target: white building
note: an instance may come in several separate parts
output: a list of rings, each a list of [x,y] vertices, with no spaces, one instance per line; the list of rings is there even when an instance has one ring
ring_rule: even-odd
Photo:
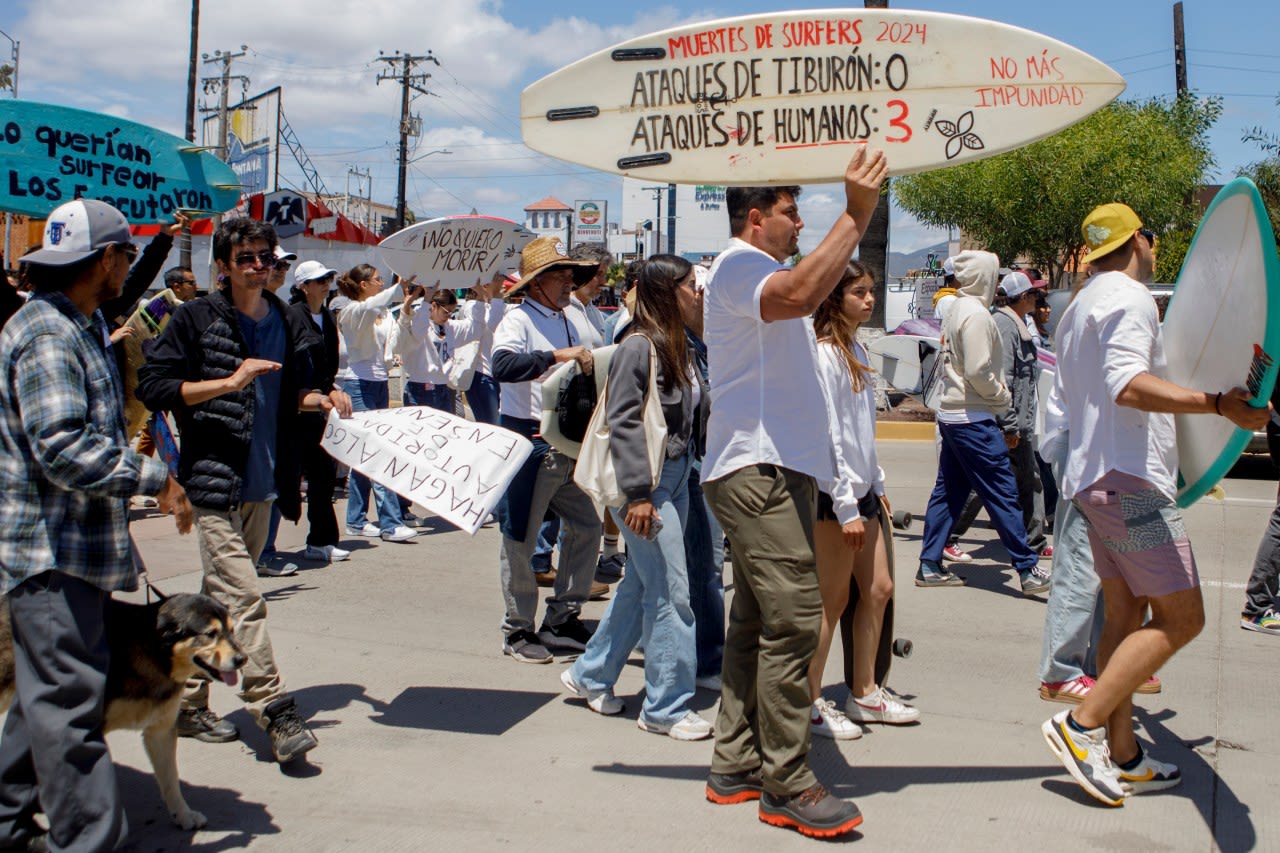
[[[572,220],[572,207],[553,197],[548,196],[542,200],[525,207],[525,227],[539,236],[552,236],[561,238],[568,245],[570,224]]]

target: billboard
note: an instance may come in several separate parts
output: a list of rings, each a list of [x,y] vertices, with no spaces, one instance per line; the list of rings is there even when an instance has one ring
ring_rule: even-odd
[[[268,191],[276,187],[276,173],[281,97],[281,89],[277,87],[228,108],[226,151],[226,161],[238,175],[245,195]],[[212,148],[218,148],[219,117],[216,111],[204,118],[202,129],[202,145]]]
[[[606,244],[607,204],[606,200],[576,200],[574,204],[572,231],[572,242],[573,246],[590,243]]]

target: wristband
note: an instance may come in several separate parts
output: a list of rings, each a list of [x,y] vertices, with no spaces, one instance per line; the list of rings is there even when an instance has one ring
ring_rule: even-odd
[[[1215,396],[1214,405],[1215,411],[1220,417],[1223,414],[1220,407],[1220,401],[1223,393],[1219,392]]]

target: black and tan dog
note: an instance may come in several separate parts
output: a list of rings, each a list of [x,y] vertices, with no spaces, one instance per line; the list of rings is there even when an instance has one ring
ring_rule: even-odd
[[[139,729],[163,799],[175,824],[186,830],[204,827],[207,818],[187,806],[180,791],[176,760],[176,724],[184,683],[199,672],[234,686],[246,658],[234,639],[226,608],[208,596],[194,594],[176,594],[151,604],[139,605],[111,600],[106,614],[106,630],[110,654],[104,730]],[[8,604],[0,598],[0,711],[8,708],[14,696],[14,664],[12,635]]]

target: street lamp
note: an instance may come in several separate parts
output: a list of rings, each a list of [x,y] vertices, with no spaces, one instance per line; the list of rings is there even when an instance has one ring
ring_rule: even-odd
[[[410,163],[419,161],[435,154],[451,155],[453,152],[447,149],[436,149],[423,154],[408,161]]]

